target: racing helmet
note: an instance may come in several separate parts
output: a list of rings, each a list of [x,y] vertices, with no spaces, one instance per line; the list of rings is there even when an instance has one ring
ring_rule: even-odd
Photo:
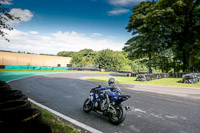
[[[109,85],[115,83],[115,79],[113,78],[109,78],[108,83]]]

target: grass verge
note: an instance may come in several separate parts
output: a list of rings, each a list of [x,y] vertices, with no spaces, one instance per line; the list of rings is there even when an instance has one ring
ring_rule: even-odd
[[[136,77],[114,77],[116,81],[116,83],[122,83],[135,84],[148,85],[152,85],[167,86],[183,87],[191,87],[200,88],[200,84],[199,82],[196,84],[188,84],[182,83],[182,78],[168,78],[158,79],[146,82],[138,81],[136,81]],[[87,80],[94,81],[103,82],[107,82],[110,77],[90,77],[92,78],[87,78]]]
[[[49,124],[47,125],[51,126],[52,130],[53,133],[81,133],[78,130],[71,126],[67,124],[66,124],[57,117],[56,116],[41,108],[37,106],[33,105],[33,107],[41,110],[42,114],[42,123]]]

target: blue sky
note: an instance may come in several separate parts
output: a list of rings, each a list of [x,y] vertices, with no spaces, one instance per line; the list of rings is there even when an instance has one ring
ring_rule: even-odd
[[[7,42],[1,38],[0,40],[1,50],[22,51],[37,53],[57,54],[57,52],[62,51],[78,51],[84,48],[90,48],[97,51],[108,48],[114,50],[121,50],[123,47],[125,42],[131,37],[131,33],[128,33],[125,28],[128,23],[129,17],[132,13],[131,9],[132,9],[134,5],[138,4],[143,0],[55,0],[57,1],[49,0],[8,0],[2,4],[5,6],[10,8],[13,15],[21,17],[21,21],[8,22],[14,27],[14,30],[10,32],[5,30],[8,34],[7,38],[12,42]]]

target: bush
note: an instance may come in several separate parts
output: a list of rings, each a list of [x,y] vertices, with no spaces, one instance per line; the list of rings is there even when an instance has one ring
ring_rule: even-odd
[[[123,66],[120,70],[121,71],[127,71],[132,72],[132,70],[131,66],[127,65]]]

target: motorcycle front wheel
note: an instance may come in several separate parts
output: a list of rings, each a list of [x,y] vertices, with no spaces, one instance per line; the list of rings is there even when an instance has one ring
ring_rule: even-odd
[[[125,120],[126,116],[126,112],[125,108],[121,105],[115,105],[114,107],[116,111],[116,114],[110,113],[109,114],[109,120],[112,122],[110,123],[116,124],[116,125],[121,123]]]
[[[88,112],[87,113],[91,111],[92,109],[92,103],[90,99],[88,98],[87,98],[84,103],[83,106],[83,108],[84,112]]]

